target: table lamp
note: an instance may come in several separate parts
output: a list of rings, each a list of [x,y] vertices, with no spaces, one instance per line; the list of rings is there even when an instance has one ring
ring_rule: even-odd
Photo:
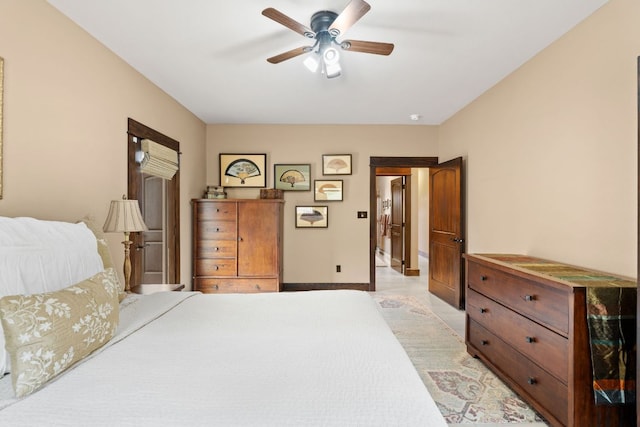
[[[125,283],[125,291],[130,293],[131,260],[130,262],[130,245],[133,243],[129,239],[130,232],[149,231],[143,220],[139,205],[137,200],[129,200],[124,194],[122,200],[111,200],[110,208],[103,228],[103,232],[124,232],[125,240],[122,242],[124,246],[124,264],[123,268]]]

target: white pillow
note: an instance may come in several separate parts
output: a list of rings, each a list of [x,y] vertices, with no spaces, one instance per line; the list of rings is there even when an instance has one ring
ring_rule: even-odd
[[[25,295],[52,292],[65,288],[93,276],[104,269],[101,257],[98,252],[96,239],[92,231],[83,223],[72,223],[40,220],[26,217],[11,218],[7,217],[0,217],[0,298],[9,295]],[[0,376],[9,370],[4,334],[0,323]]]

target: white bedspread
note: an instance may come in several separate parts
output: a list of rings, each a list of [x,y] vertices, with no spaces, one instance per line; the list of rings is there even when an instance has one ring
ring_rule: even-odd
[[[0,410],[0,424],[10,426],[380,426],[447,426],[406,354],[382,318],[370,296],[361,291],[312,291],[292,293],[210,295],[172,292],[154,294],[126,302],[121,311],[121,326],[111,345],[32,395]],[[145,318],[157,318],[140,328]],[[158,315],[152,307],[160,307]]]

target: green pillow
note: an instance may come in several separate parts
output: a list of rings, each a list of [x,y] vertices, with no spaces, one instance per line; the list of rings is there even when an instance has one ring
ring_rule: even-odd
[[[25,396],[35,391],[71,366],[108,342],[112,337],[118,325],[119,317],[119,284],[114,268],[109,268],[77,284],[55,292],[27,295],[6,296],[0,299],[0,314],[6,342],[6,347],[11,359],[11,373],[13,386],[17,397]]]

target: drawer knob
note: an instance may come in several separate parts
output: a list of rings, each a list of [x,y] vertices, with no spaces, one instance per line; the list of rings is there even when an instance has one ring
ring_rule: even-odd
[[[243,238],[242,237],[238,237],[238,241],[241,242],[243,241]]]
[[[485,308],[480,308],[480,313],[486,313],[487,311],[487,309]]]
[[[217,271],[219,270],[219,266],[217,265],[213,268]]]
[[[488,280],[488,277],[484,275],[483,275],[480,277],[481,281],[485,281]]]
[[[219,247],[215,247],[214,250],[215,251],[217,252],[221,249]]]
[[[526,300],[524,301],[534,301],[535,299],[536,298],[532,295],[525,295],[524,299]]]
[[[219,289],[219,287],[216,283],[216,285],[214,285],[214,289],[217,290]]]
[[[485,346],[489,344],[490,343],[486,340],[481,340],[481,345]]]
[[[538,382],[537,381],[535,378],[531,377],[529,377],[527,381],[529,385],[534,385]]]
[[[220,209],[218,208],[216,208],[216,212],[220,212]]]
[[[260,285],[258,284],[256,284],[255,287],[257,290],[261,290]]]
[[[530,336],[527,336],[525,339],[527,343],[533,343],[535,342],[535,338]]]
[[[216,227],[215,231],[218,232],[220,231],[220,228],[218,227]]]

